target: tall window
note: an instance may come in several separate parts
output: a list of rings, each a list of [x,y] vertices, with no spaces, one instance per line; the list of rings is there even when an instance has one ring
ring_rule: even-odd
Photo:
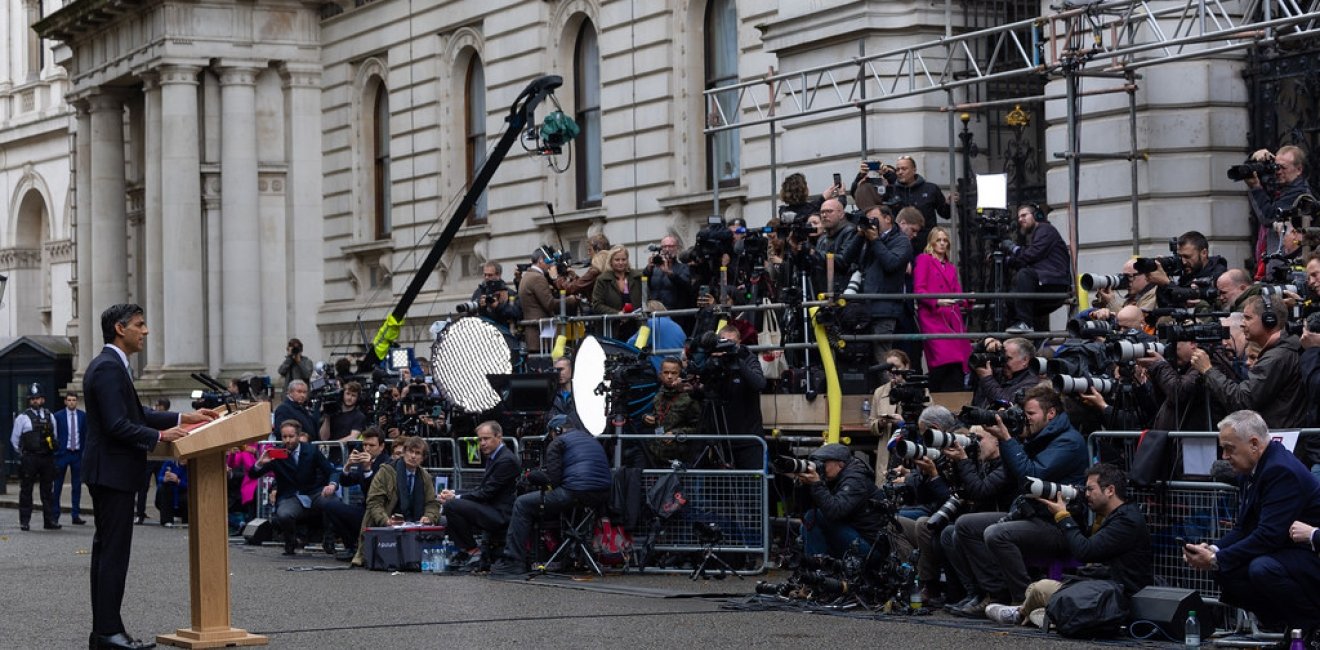
[[[705,18],[705,90],[734,85],[738,82],[738,50],[736,5],[734,0],[709,0]],[[740,169],[739,137],[737,130],[725,130],[706,138],[707,168],[707,186],[713,182],[711,170],[716,170],[715,174],[721,187],[735,186],[739,183]],[[714,101],[707,105],[707,113],[717,118],[722,114],[722,124],[738,122],[736,91],[717,93]]]
[[[574,54],[576,121],[581,131],[577,144],[575,154],[577,193],[577,208],[600,206],[602,191],[601,129],[600,116],[600,56],[596,32],[590,20],[584,20],[577,37]]]
[[[486,114],[484,69],[478,56],[473,54],[467,70],[465,86],[466,124],[466,148],[467,178],[470,185],[486,157]],[[488,218],[487,192],[483,191],[468,218],[468,224],[484,224]]]
[[[24,3],[27,14],[27,23],[29,27],[27,31],[27,81],[33,81],[40,77],[40,72],[44,66],[44,49],[41,38],[37,35],[36,30],[31,27],[41,20],[43,16],[43,4],[41,0],[31,0]]]
[[[375,204],[374,211],[375,239],[384,239],[390,236],[392,228],[390,187],[390,143],[388,89],[381,83],[377,89],[373,111],[373,129],[372,140],[374,147],[373,156],[374,166],[373,171]]]

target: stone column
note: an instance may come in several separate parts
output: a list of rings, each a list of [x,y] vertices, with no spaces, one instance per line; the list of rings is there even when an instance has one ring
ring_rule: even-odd
[[[100,314],[110,306],[127,300],[127,238],[123,117],[123,101],[120,95],[101,89],[89,96],[90,112],[90,179],[91,199],[89,211],[94,209],[90,225],[92,263],[89,276],[92,292],[92,315],[99,329]]]
[[[99,312],[94,311],[92,299],[93,256],[91,222],[92,205],[91,196],[91,123],[90,104],[85,100],[79,100],[73,103],[77,111],[75,141],[75,224],[77,313],[78,356],[75,366],[80,373],[100,350],[103,343],[99,325]]]
[[[320,150],[321,134],[321,65],[314,63],[284,63],[279,70],[283,83],[285,102],[285,154],[288,167],[285,200],[290,254],[288,259],[290,314],[289,330],[291,335],[301,337],[307,348],[305,352],[310,358],[329,360],[324,354],[320,344],[320,337],[310,334],[316,330],[316,315],[323,301],[324,289],[323,258],[315,252],[322,247],[322,174]]]
[[[161,93],[158,72],[148,71],[139,75],[143,81],[144,100],[143,105],[143,184],[144,192],[143,201],[145,242],[144,253],[145,294],[143,306],[148,323],[164,324],[164,286],[162,238],[162,224],[163,220],[161,180],[162,167],[161,152]],[[159,331],[147,337],[146,364],[143,374],[152,374],[161,367],[164,357],[164,342],[167,332]]]
[[[255,78],[259,68],[250,63],[222,63],[220,70],[221,94],[221,270],[227,280],[222,287],[222,321],[223,373],[264,367],[261,357],[261,298],[248,283],[232,281],[241,277],[260,277],[262,262],[259,252],[259,206],[255,120]]]
[[[203,301],[203,264],[197,87],[197,77],[201,67],[192,65],[167,65],[159,68],[160,96],[160,189],[162,253],[163,276],[161,283],[165,300],[163,314],[163,369],[192,370],[204,368],[206,346],[204,325],[206,305]]]

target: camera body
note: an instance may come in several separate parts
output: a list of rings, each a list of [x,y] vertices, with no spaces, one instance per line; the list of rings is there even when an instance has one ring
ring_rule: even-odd
[[[1272,161],[1258,161],[1249,159],[1245,162],[1231,167],[1225,172],[1229,180],[1236,181],[1244,181],[1254,176],[1263,181],[1268,180],[1272,181],[1279,169],[1278,164]]]
[[[1012,406],[997,410],[981,408],[968,405],[963,407],[959,414],[959,419],[970,426],[992,426],[996,424],[996,415],[1001,420],[1010,434],[1016,436],[1021,434],[1025,430],[1026,418],[1025,413],[1020,406]]]
[[[1161,269],[1170,277],[1180,276],[1183,270],[1181,259],[1174,255],[1151,258],[1145,257],[1139,257],[1134,260],[1134,270],[1138,273],[1154,273],[1157,269]]]

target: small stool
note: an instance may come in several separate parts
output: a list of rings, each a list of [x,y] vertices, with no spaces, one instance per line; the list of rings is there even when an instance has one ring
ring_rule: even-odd
[[[560,516],[560,530],[561,540],[558,546],[545,563],[538,565],[537,570],[542,574],[548,573],[547,568],[563,555],[567,557],[574,557],[588,567],[598,576],[603,577],[603,572],[591,549],[594,530],[598,516],[595,507],[587,505],[578,505]]]

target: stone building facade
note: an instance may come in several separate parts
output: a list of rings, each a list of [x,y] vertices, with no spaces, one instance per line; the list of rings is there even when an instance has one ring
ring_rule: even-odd
[[[687,245],[712,211],[760,224],[773,213],[777,179],[801,170],[818,191],[835,171],[850,175],[863,151],[879,159],[914,154],[922,175],[946,188],[962,170],[950,166],[947,99],[942,92],[873,107],[864,144],[856,115],[835,114],[789,121],[777,128],[774,176],[767,129],[749,128],[707,140],[704,89],[777,71],[790,71],[940,37],[949,18],[955,31],[977,27],[962,10],[947,14],[941,0],[597,0],[416,2],[401,0],[143,2],[107,8],[113,0],[71,0],[39,22],[38,32],[58,45],[48,76],[62,84],[48,91],[51,111],[66,111],[63,171],[74,170],[76,206],[58,204],[68,192],[51,179],[49,241],[67,241],[75,223],[60,224],[59,215],[77,215],[77,283],[51,311],[51,327],[86,341],[97,334],[89,319],[73,319],[124,299],[143,302],[155,331],[142,361],[144,377],[168,386],[194,369],[223,374],[275,370],[290,336],[302,337],[313,359],[345,355],[374,331],[412,276],[488,149],[501,134],[510,104],[530,80],[547,73],[563,76],[564,85],[537,116],[557,106],[584,127],[570,154],[550,159],[514,147],[409,314],[403,341],[421,342],[428,325],[470,294],[484,261],[522,262],[540,242],[561,243],[580,256],[587,236],[602,231],[643,263],[646,245],[672,233]],[[1231,56],[1151,69],[1139,93],[1139,139],[1152,158],[1141,164],[1139,191],[1151,217],[1142,221],[1142,249],[1156,253],[1169,235],[1195,226],[1215,235],[1229,260],[1245,253],[1245,200],[1217,171],[1242,156],[1246,117],[1246,92],[1227,80],[1241,65]],[[1110,225],[1125,212],[1129,193],[1124,166],[1086,166],[1081,224],[1082,270],[1110,271],[1131,249]],[[1110,100],[1086,101],[1084,133],[1100,148],[1120,146],[1109,124],[1123,118]],[[1051,101],[1035,117],[1045,122],[1044,150],[1061,151],[1063,106]],[[1062,204],[1068,195],[1062,163],[1045,157],[1049,203]],[[971,127],[984,137],[988,127],[977,118]]]

